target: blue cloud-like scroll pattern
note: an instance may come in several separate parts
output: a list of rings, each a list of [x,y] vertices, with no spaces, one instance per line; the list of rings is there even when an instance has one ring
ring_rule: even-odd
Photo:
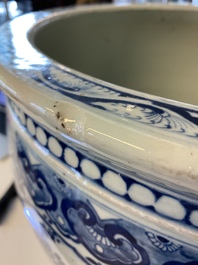
[[[51,233],[52,238],[61,241],[63,236],[63,242],[68,238],[77,244],[81,244],[98,260],[106,264],[117,265],[149,265],[149,258],[147,253],[143,247],[139,245],[133,235],[124,228],[119,225],[114,219],[100,219],[96,211],[89,201],[82,196],[79,195],[75,188],[67,188],[65,182],[63,181],[52,173],[46,170],[46,168],[39,164],[37,165],[31,165],[30,160],[22,144],[18,140],[18,155],[21,159],[23,168],[26,174],[26,183],[29,193],[37,207],[45,211],[45,215],[43,217],[47,215],[48,223],[51,227],[47,232]],[[58,237],[54,235],[54,228],[49,224],[55,224],[60,234]]]
[[[46,165],[35,155],[31,151],[18,135],[16,135],[17,141],[17,155],[20,161],[24,182],[41,218],[43,227],[53,241],[57,244],[63,244],[71,249],[75,254],[84,264],[91,265],[95,264],[100,265],[109,264],[107,265],[198,265],[195,261],[186,262],[181,263],[181,261],[186,261],[186,257],[182,255],[183,246],[162,235],[151,232],[146,232],[144,228],[140,228],[137,224],[113,217],[111,218],[101,218],[99,209],[93,205],[85,195],[62,178]],[[160,257],[161,264],[152,259],[157,256]],[[176,261],[179,256],[180,261]],[[152,243],[155,248],[151,247]]]

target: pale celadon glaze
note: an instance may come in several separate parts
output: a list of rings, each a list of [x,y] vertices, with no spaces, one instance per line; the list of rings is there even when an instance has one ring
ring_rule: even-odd
[[[198,8],[190,6],[160,5],[134,5],[121,7],[105,6],[77,8],[61,11],[48,11],[28,14],[3,25],[0,30],[0,85],[8,96],[8,110],[17,190],[25,205],[25,212],[57,264],[170,265],[198,265],[198,202],[197,198],[198,178],[198,150],[197,146],[198,128],[197,86],[198,82],[196,71],[197,63],[197,51]]]

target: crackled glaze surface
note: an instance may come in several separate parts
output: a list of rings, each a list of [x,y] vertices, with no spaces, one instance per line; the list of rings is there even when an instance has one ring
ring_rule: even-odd
[[[198,157],[197,139],[198,133],[198,107],[139,92],[114,85],[75,71],[50,59],[32,46],[30,30],[34,31],[46,23],[46,19],[50,14],[52,20],[62,16],[77,15],[81,12],[100,12],[97,10],[118,10],[118,7],[106,7],[70,10],[59,14],[51,12],[41,12],[24,16],[4,25],[0,30],[1,39],[0,54],[0,85],[8,95],[8,108],[15,167],[17,189],[23,201],[30,220],[57,264],[77,264],[100,265],[104,264],[123,265],[198,265],[198,199],[197,195],[198,175],[197,161]],[[175,7],[156,6],[153,8],[170,10]],[[130,6],[121,9],[146,8],[141,6]],[[191,7],[185,7],[191,12]]]

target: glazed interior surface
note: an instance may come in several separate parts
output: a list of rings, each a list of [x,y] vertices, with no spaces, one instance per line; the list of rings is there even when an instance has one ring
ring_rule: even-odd
[[[83,13],[68,16],[66,15],[57,20],[52,20],[38,28],[30,38],[35,46],[42,52],[51,58],[67,66],[97,78],[119,85],[139,91],[159,96],[194,104],[198,104],[198,11],[180,10],[125,9],[117,9],[113,10]]]

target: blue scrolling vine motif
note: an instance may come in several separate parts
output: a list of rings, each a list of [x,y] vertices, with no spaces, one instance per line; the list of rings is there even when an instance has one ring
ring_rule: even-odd
[[[63,69],[61,69],[57,66],[48,64],[42,72],[36,72],[32,73],[31,78],[38,82],[43,84],[50,89],[55,90],[64,95],[87,105],[106,111],[114,113],[116,115],[120,116],[124,119],[132,120],[152,126],[193,137],[198,137],[198,112],[195,110],[185,108],[138,96],[113,88],[106,86],[81,78],[74,74],[70,73]]]
[[[27,28],[21,29],[20,35],[17,30],[13,33],[13,29],[9,24],[5,24],[1,30],[2,35],[0,51],[0,58],[2,63],[16,75],[20,76],[25,79],[29,78],[51,90],[55,90],[63,95],[95,108],[114,113],[116,115],[120,116],[124,119],[131,120],[151,126],[192,137],[198,137],[198,109],[182,107],[178,105],[164,102],[163,100],[154,100],[150,97],[138,96],[130,90],[125,90],[107,85],[101,84],[100,81],[95,82],[72,73],[62,66],[51,61],[45,56],[32,48],[27,38]],[[42,19],[51,14],[51,10],[47,12],[39,12],[34,14],[30,14],[32,25]],[[18,29],[25,20],[25,16],[10,23]],[[13,40],[19,40],[18,44],[23,42],[24,47],[22,55],[20,44],[19,48]]]

